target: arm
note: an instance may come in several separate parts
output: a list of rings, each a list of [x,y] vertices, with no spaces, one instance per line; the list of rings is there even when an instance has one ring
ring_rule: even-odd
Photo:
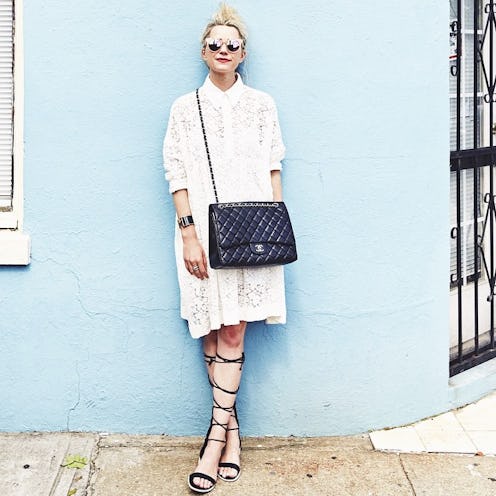
[[[206,256],[202,246],[198,239],[194,224],[189,226],[180,228],[183,244],[183,257],[185,266],[189,273],[203,280],[208,277]],[[187,189],[182,189],[173,192],[173,200],[178,218],[191,215],[191,210],[189,202],[188,193]],[[193,270],[193,266],[198,266],[199,270]]]
[[[272,187],[274,201],[283,201],[282,185],[281,178],[281,167],[282,169],[281,161],[284,157],[285,153],[285,147],[282,139],[277,112],[274,102],[272,100],[271,104],[270,125],[272,129],[271,143],[270,162],[271,183]]]
[[[282,188],[281,175],[281,171],[279,170],[272,170],[271,173],[271,181],[273,193],[273,201],[279,201],[277,202],[283,201]]]
[[[171,109],[166,135],[164,141],[163,152],[165,172],[165,176],[169,183],[169,191],[172,195],[178,219],[192,214],[189,202],[187,187],[188,183],[186,170],[184,166],[184,159],[185,155],[184,146],[184,131],[181,126],[181,116],[177,117],[177,113],[181,110],[174,104]],[[195,226],[193,225],[187,227],[181,228],[181,232],[183,243],[183,258],[185,266],[189,273],[200,279],[208,278],[206,256],[197,236]],[[193,270],[194,266],[199,266],[199,270]]]

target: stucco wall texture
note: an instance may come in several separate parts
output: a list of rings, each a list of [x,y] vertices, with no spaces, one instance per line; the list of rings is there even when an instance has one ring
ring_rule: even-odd
[[[286,268],[288,324],[283,326],[250,325],[246,341],[247,362],[238,402],[243,435],[321,435],[348,434],[409,422],[450,408],[448,377],[448,173],[447,4],[420,1],[408,6],[396,1],[354,3],[324,0],[305,2],[233,1],[250,26],[249,57],[244,68],[246,83],[270,93],[277,101],[287,152],[283,175],[285,195],[297,235],[300,261]],[[74,2],[25,0],[24,5],[25,45],[25,228],[32,238],[32,263],[28,268],[1,268],[0,430],[82,430],[183,435],[204,433],[210,414],[210,398],[199,341],[192,340],[180,316],[173,247],[174,211],[163,175],[161,148],[170,106],[174,98],[199,86],[207,73],[199,57],[199,35],[218,2],[122,0]]]

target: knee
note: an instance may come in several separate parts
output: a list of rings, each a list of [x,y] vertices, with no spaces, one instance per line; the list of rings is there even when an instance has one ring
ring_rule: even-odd
[[[217,331],[213,330],[209,333],[209,334],[203,337],[203,344],[204,350],[205,352],[210,351],[215,349],[217,345]]]
[[[244,332],[246,324],[241,322],[240,324],[228,326],[224,326],[219,332],[219,338],[226,347],[233,348],[238,348],[242,345],[244,336]]]

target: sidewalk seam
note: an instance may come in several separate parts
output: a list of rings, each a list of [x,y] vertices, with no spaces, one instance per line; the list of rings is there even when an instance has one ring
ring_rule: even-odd
[[[57,472],[51,486],[50,491],[48,496],[53,496],[58,487],[58,485],[62,476],[62,472],[64,468],[62,466],[60,462],[58,466]],[[62,459],[63,461],[68,454],[68,453],[70,445],[70,438],[68,438],[66,448],[63,455]]]
[[[96,443],[95,448],[92,454],[90,462],[90,467],[88,477],[88,483],[84,493],[87,493],[83,496],[92,496],[94,493],[94,484],[96,481],[96,461],[100,453],[101,447],[102,437],[100,433],[97,433],[98,439]],[[95,480],[92,479],[95,477]]]
[[[401,454],[398,454],[401,466],[407,480],[410,486],[413,496],[417,496],[415,489],[411,480],[410,479],[406,469],[404,465],[403,460],[401,456]]]

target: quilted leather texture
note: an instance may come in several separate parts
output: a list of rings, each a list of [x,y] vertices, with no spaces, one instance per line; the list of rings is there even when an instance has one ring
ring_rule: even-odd
[[[286,207],[284,202],[241,202],[237,203],[218,203],[209,205],[209,256],[211,268],[225,268],[266,265],[278,265],[290,263],[297,259],[297,255],[294,234]]]

